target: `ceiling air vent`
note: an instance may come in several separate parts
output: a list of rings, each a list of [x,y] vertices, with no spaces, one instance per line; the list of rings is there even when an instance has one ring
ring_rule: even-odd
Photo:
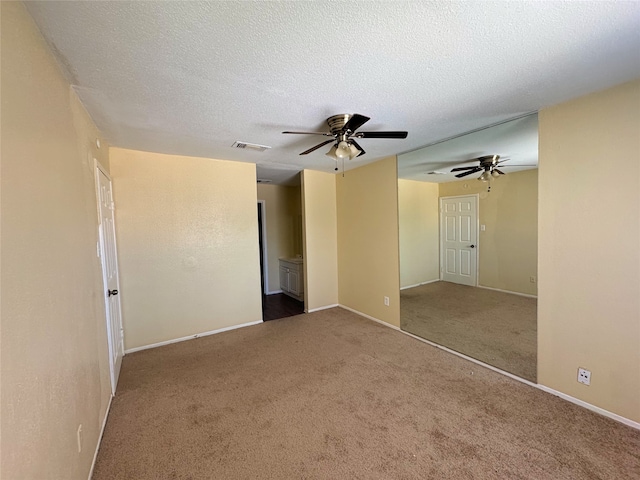
[[[432,172],[427,172],[428,175],[444,175],[448,172],[434,171],[430,171]]]
[[[232,147],[237,148],[251,150],[259,151],[262,152],[266,150],[271,148],[271,147],[263,145],[249,143],[247,142],[246,142],[237,141],[233,143]]]
[[[272,183],[272,180],[268,179],[262,179],[258,178],[257,181],[257,183],[264,184],[268,183]]]

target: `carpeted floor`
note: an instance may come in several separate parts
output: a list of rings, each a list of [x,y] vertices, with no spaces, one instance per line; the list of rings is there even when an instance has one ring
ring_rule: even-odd
[[[439,344],[536,383],[537,355],[537,299],[512,294],[440,281],[401,291],[401,325],[403,330]]]
[[[438,349],[338,307],[131,354],[125,357],[117,393],[114,399],[95,467],[94,479],[396,479],[640,479],[640,432]]]

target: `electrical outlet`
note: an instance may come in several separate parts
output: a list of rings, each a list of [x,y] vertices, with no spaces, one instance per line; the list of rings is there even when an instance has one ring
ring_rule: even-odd
[[[536,283],[536,277],[534,276],[530,276],[530,283]]]
[[[78,427],[77,432],[77,441],[78,453],[81,453],[82,451],[82,444],[83,436],[82,429],[82,425],[81,423]]]
[[[388,296],[384,296],[384,304],[385,306],[389,306],[390,302],[389,298]]]
[[[590,385],[590,381],[591,373],[590,371],[582,368],[578,368],[578,374],[577,381],[586,385]]]

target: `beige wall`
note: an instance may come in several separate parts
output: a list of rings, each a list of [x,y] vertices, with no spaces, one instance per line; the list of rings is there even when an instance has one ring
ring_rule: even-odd
[[[257,196],[259,200],[264,200],[266,211],[268,287],[268,293],[280,292],[279,275],[279,259],[285,257],[293,257],[302,253],[301,202],[301,190],[299,186],[288,186],[257,184]]]
[[[262,319],[260,287],[255,164],[168,155],[112,148],[110,152],[111,169],[116,207],[116,222],[125,343],[125,348],[130,349],[255,321]]]
[[[398,213],[399,235],[400,279],[401,288],[412,286],[439,279],[439,239],[438,184],[398,179]]]
[[[336,180],[334,174],[308,170],[304,170],[302,176],[304,257],[305,261],[305,311],[311,311],[338,304],[337,242],[336,197]]]
[[[398,214],[398,191],[396,157],[389,158],[337,175],[337,202],[339,303],[353,309],[395,326],[400,327],[399,293]],[[390,306],[385,306],[383,302],[384,295],[390,298]]]
[[[478,269],[480,285],[503,290],[533,295],[537,295],[537,283],[530,283],[530,277],[537,277],[538,193],[538,171],[535,169],[527,171],[508,173],[491,182],[491,192],[487,195],[487,184],[473,179],[438,184],[440,197],[479,194],[479,223],[485,225],[486,231],[479,231],[479,264]]]
[[[87,479],[111,392],[110,388],[104,298],[100,264],[96,254],[97,222],[93,158],[108,166],[108,147],[97,150],[95,142],[100,135],[65,80],[22,3],[1,2],[2,55],[1,76],[2,110],[1,148],[1,184],[2,196],[1,237],[2,288],[1,311],[2,346],[1,351],[1,444],[2,478],[13,479],[59,478]],[[82,452],[78,453],[76,432],[81,423],[83,433]]]
[[[539,282],[538,319],[538,381],[542,384],[635,421],[640,420],[640,80],[543,110],[539,114],[540,135]],[[590,387],[576,382],[578,366],[592,371]]]

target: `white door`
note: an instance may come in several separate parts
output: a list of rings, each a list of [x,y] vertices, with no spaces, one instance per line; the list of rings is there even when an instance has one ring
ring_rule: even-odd
[[[96,175],[99,218],[99,231],[100,251],[103,274],[103,280],[105,287],[105,303],[111,377],[112,393],[115,394],[119,373],[124,352],[120,297],[114,217],[114,205],[112,191],[111,178],[96,164]]]
[[[440,212],[441,264],[440,262],[442,280],[465,285],[476,286],[477,282],[477,202],[477,195],[470,196],[444,197],[440,199]]]

